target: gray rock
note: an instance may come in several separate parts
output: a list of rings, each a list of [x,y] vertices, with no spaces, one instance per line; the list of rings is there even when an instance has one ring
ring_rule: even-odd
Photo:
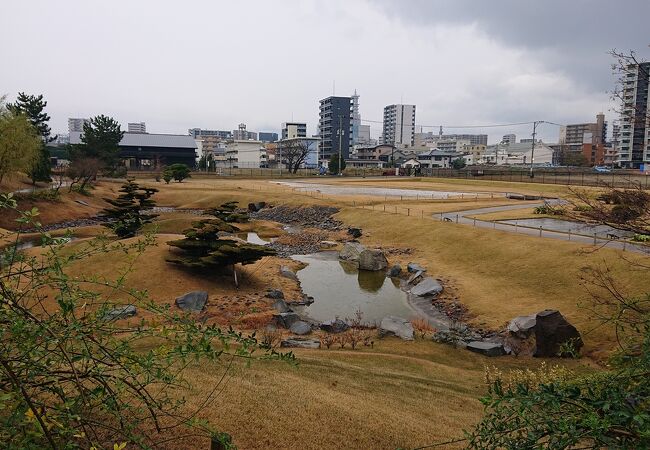
[[[320,341],[315,339],[299,338],[289,338],[291,339],[282,340],[280,346],[280,347],[285,348],[299,348],[316,349],[320,348]]]
[[[409,321],[400,317],[390,316],[385,316],[380,323],[379,332],[380,336],[393,335],[405,340],[414,340],[414,331],[413,327]]]
[[[280,275],[286,278],[296,281],[298,281],[298,277],[297,277],[296,273],[287,266],[281,266],[280,271]]]
[[[285,301],[285,300],[281,299],[277,299],[274,303],[273,305],[274,309],[280,313],[285,313],[292,312],[292,310]]]
[[[407,271],[410,273],[415,273],[419,271],[424,272],[427,270],[418,264],[413,262],[407,264]]]
[[[410,290],[410,294],[417,296],[436,295],[442,292],[443,288],[439,281],[430,277],[426,277]]]
[[[398,264],[394,264],[389,270],[387,274],[387,276],[392,278],[397,277],[399,277],[402,271],[402,269],[400,265]]]
[[[266,207],[266,202],[258,202],[254,203],[249,203],[248,206],[248,210],[251,212],[257,212]]]
[[[360,253],[359,258],[359,269],[362,270],[376,271],[385,270],[388,265],[387,259],[382,251],[378,249],[365,249]]]
[[[466,349],[470,351],[491,357],[500,356],[504,355],[505,353],[504,349],[502,344],[493,342],[477,341],[472,341],[467,344]]]
[[[175,299],[175,304],[183,310],[188,311],[192,311],[196,312],[201,311],[204,309],[208,299],[208,293],[205,291],[194,291],[187,293],[182,296]]]
[[[536,315],[530,315],[528,316],[518,316],[511,320],[507,327],[507,332],[523,337],[528,337],[531,332],[533,331],[536,324]]]
[[[412,284],[416,282],[424,273],[423,271],[417,271],[411,275],[407,281],[407,284]]]
[[[118,307],[117,307],[108,311],[104,314],[103,318],[108,321],[119,320],[134,316],[137,314],[137,308],[133,305],[130,304]]]
[[[282,327],[288,329],[296,322],[300,321],[300,318],[298,314],[294,312],[282,312],[284,313],[274,314],[273,317],[273,321],[277,327]]]
[[[360,243],[356,242],[346,242],[343,248],[339,254],[339,259],[355,262],[359,261],[360,254],[365,250],[365,246]]]
[[[265,296],[268,298],[275,299],[284,299],[284,295],[282,291],[277,289],[268,289],[267,292]]]
[[[306,322],[302,321],[297,321],[291,325],[290,330],[293,334],[300,335],[305,335],[311,333],[312,329],[310,324]]]
[[[340,319],[336,319],[328,321],[320,323],[320,328],[324,331],[331,333],[340,333],[345,331],[350,328],[347,323]]]

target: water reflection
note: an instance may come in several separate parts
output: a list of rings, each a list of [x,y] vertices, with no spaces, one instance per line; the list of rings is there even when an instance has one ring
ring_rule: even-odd
[[[355,265],[347,262],[338,260],[336,252],[320,252],[315,254],[294,256],[296,260],[306,263],[306,267],[297,272],[304,294],[314,297],[315,303],[299,311],[315,320],[321,321],[339,318],[353,317],[358,309],[362,310],[364,322],[377,323],[384,317],[388,315],[393,315],[409,319],[417,315],[408,303],[406,293],[399,288],[398,280],[390,283],[386,282],[384,271],[373,272],[365,271],[359,271]]]

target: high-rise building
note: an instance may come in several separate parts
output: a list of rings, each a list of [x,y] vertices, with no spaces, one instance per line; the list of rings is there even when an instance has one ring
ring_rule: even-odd
[[[260,141],[265,143],[274,142],[278,140],[278,133],[272,132],[258,132],[258,137]]]
[[[89,122],[89,119],[83,118],[69,118],[68,121],[68,132],[83,132],[83,126],[84,124]]]
[[[623,81],[624,85],[622,91],[623,96],[620,123],[620,139],[618,147],[618,155],[616,161],[619,165],[629,168],[638,168],[642,165],[647,168],[650,163],[650,117],[648,92],[650,84],[650,62],[627,66]]]
[[[502,141],[501,142],[505,144],[512,144],[516,143],[516,135],[514,134],[507,134],[502,137]]]
[[[335,153],[340,153],[345,160],[349,157],[351,142],[352,99],[349,97],[340,97],[333,96],[320,100],[319,113],[319,137],[321,137],[321,141],[319,149],[319,156],[320,160],[328,160]]]
[[[146,126],[145,122],[139,122],[135,123],[128,123],[127,128],[128,132],[131,133],[146,133]]]
[[[413,147],[415,140],[415,119],[416,105],[395,104],[384,107],[383,130],[383,143],[393,145],[397,147]]]
[[[352,145],[359,143],[360,139],[359,139],[361,123],[361,117],[359,109],[360,104],[359,103],[360,96],[357,93],[355,88],[354,94],[351,97],[352,104],[351,119],[351,139]]]
[[[594,145],[605,144],[607,137],[607,124],[603,113],[599,113],[596,117],[596,123],[569,124],[560,128],[559,144],[564,146],[568,151],[581,152],[585,143]]]
[[[212,154],[213,156],[223,152],[219,152],[220,144],[227,140],[232,139],[232,134],[230,131],[216,130],[210,130],[198,128],[193,128],[188,130],[188,134],[193,137],[196,141],[201,143],[202,154]]]
[[[301,137],[307,137],[307,127],[306,123],[294,122],[288,122],[282,124],[282,130],[281,135],[283,140],[286,139],[291,139]]]
[[[469,141],[469,145],[487,145],[488,135],[486,134],[444,134],[440,136],[440,139],[447,140],[456,140]]]

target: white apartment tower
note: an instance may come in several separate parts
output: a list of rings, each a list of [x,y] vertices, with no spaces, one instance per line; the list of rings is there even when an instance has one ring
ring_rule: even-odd
[[[397,147],[411,147],[414,145],[415,131],[415,119],[416,105],[395,104],[384,107],[383,130],[383,143],[394,145]]]
[[[146,126],[145,122],[139,122],[135,123],[128,123],[127,128],[128,132],[131,133],[146,133]]]
[[[650,84],[650,61],[636,65],[628,66],[624,75],[622,88],[623,100],[620,121],[620,130],[618,152],[616,162],[623,167],[638,169],[643,165],[647,168],[650,163],[650,117],[648,92]]]
[[[74,132],[83,132],[83,127],[84,123],[88,123],[90,119],[82,118],[69,118],[68,121],[68,129],[69,133]]]

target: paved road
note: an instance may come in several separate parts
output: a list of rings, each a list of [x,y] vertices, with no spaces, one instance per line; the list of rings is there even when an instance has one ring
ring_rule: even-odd
[[[650,247],[637,244],[622,240],[613,240],[597,237],[577,234],[516,225],[495,221],[490,221],[470,218],[469,216],[499,212],[532,208],[543,205],[544,203],[510,205],[481,208],[477,209],[437,214],[433,215],[433,218],[463,224],[515,233],[574,242],[624,250],[650,255]],[[549,200],[547,202],[553,205],[561,204],[562,200]]]

